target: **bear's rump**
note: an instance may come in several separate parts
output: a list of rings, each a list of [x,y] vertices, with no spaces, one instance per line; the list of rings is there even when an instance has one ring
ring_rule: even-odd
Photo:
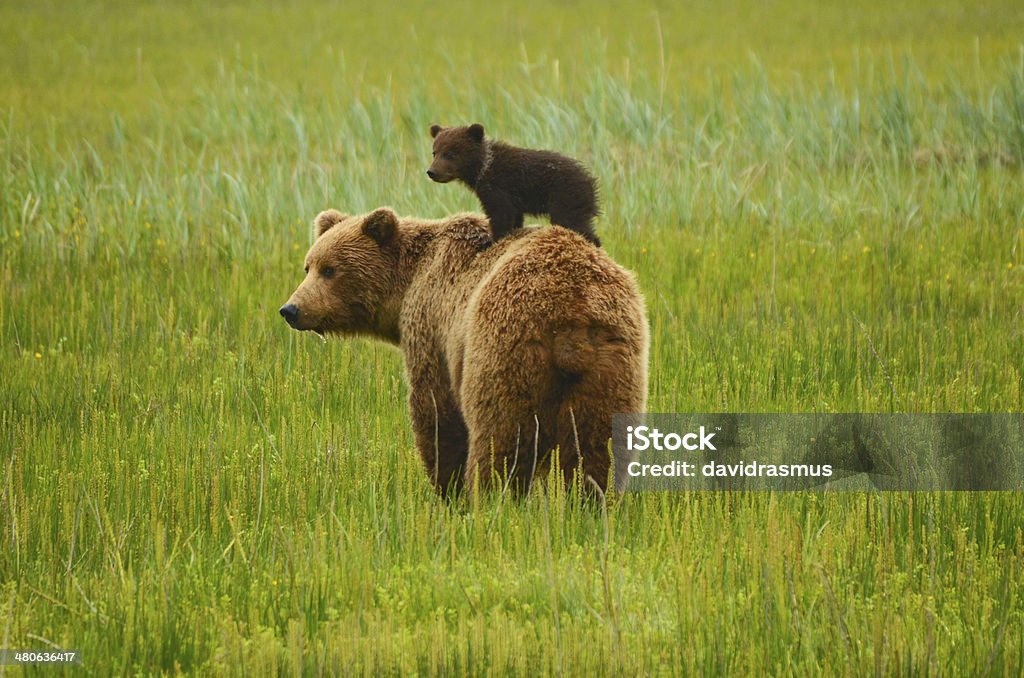
[[[589,373],[621,370],[631,354],[641,351],[643,346],[643,311],[634,303],[633,290],[619,280],[589,281],[582,285],[558,285],[559,271],[549,276],[532,271],[515,271],[513,266],[504,271],[487,282],[470,301],[466,319],[465,357],[487,355],[490,361],[502,363],[512,369],[525,364],[546,368],[557,382],[562,377],[583,377]],[[538,388],[545,388],[545,383],[538,383]]]

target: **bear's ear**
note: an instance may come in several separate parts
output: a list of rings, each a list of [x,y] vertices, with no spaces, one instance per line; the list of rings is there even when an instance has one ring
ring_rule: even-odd
[[[365,219],[362,226],[362,232],[374,240],[377,244],[382,246],[388,244],[394,239],[399,225],[397,216],[394,211],[386,207],[381,207],[368,215]]]
[[[328,209],[320,213],[316,218],[314,222],[315,226],[316,234],[318,238],[331,228],[345,219],[345,215],[334,209]]]
[[[484,127],[478,123],[474,123],[468,127],[468,134],[473,140],[478,142],[482,142],[484,137]]]
[[[430,128],[431,137],[436,138],[437,136],[443,128],[437,124],[433,124]]]

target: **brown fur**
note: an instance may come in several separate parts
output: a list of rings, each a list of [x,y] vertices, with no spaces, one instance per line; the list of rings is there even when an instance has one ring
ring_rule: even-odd
[[[483,125],[475,124],[469,126],[444,128],[434,124],[430,131],[434,138],[432,163],[426,174],[433,180],[443,184],[457,178],[475,192],[491,224],[492,238],[496,241],[524,225],[524,215],[549,215],[551,222],[579,233],[599,247],[600,241],[593,229],[593,219],[599,214],[596,181],[579,162],[563,155],[547,151],[518,148],[499,141],[485,139]]]
[[[644,303],[632,275],[577,235],[563,228],[524,229],[488,248],[487,222],[478,215],[465,214],[435,221],[399,217],[383,207],[365,216],[345,216],[331,209],[316,218],[319,237],[306,256],[308,274],[281,311],[293,328],[345,335],[367,334],[398,345],[403,352],[410,389],[409,402],[417,447],[432,481],[443,494],[465,482],[473,489],[506,477],[519,492],[527,490],[532,480],[557,464],[568,481],[578,469],[604,490],[609,477],[612,413],[643,411],[646,402],[648,334]],[[615,478],[617,489],[625,479]]]

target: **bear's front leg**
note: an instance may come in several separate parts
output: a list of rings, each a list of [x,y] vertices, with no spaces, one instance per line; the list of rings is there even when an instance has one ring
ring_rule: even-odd
[[[492,242],[496,242],[516,229],[522,227],[524,214],[516,209],[506,194],[499,192],[486,192],[479,195],[483,209],[488,218],[491,228]]]
[[[450,496],[461,488],[468,451],[468,432],[461,414],[447,385],[436,383],[413,386],[410,393],[409,404],[416,445],[428,475],[441,496]]]

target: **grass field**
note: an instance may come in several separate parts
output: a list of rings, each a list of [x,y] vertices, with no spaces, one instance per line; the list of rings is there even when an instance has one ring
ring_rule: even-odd
[[[1024,405],[1024,11],[1019,2],[798,3],[794,2],[597,3],[378,3],[359,9],[331,4],[90,3],[79,1],[0,4],[0,648],[77,648],[88,673],[470,673],[1019,675],[1024,661],[1024,498],[1019,494],[627,494],[597,508],[553,487],[521,501],[442,502],[432,493],[411,441],[400,354],[380,343],[322,341],[288,330],[276,311],[300,280],[313,215],[328,205],[359,213],[386,203],[405,215],[440,216],[477,206],[469,191],[428,181],[429,123],[482,122],[501,139],[575,154],[600,177],[604,211],[597,228],[610,255],[636,272],[648,301],[652,334],[649,410],[767,412],[1020,412]]]

